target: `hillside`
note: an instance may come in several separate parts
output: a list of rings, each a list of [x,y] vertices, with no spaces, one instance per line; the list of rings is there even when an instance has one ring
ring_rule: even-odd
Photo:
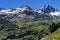
[[[12,31],[16,31],[14,30],[18,29],[18,26],[14,23],[6,19],[4,19],[0,18],[0,40],[4,39],[2,38],[7,38],[5,37],[9,35],[13,33],[11,32],[15,33]]]
[[[45,5],[45,6],[43,6],[42,8],[39,9],[39,10],[34,10],[28,6],[30,6],[25,5],[18,8],[12,8],[12,9],[2,9],[0,10],[0,38],[1,40],[8,40],[9,39],[11,40],[11,39],[14,40],[14,39],[18,39],[18,40],[39,40],[42,38],[46,37],[46,39],[45,40],[47,39],[47,40],[50,40],[48,38],[50,38],[50,36],[49,35],[53,35],[52,37],[56,38],[54,37],[56,33],[56,35],[59,35],[59,33],[58,33],[60,31],[59,27],[60,27],[60,22],[59,21],[60,21],[60,15],[59,16],[60,12],[56,10],[56,9],[49,5]],[[51,40],[53,40],[52,38]],[[57,31],[56,30],[57,30]],[[47,35],[48,35],[48,36]],[[47,36],[47,37],[46,37]]]
[[[55,23],[54,21],[53,23],[50,23],[53,25],[50,25],[49,29],[48,29],[50,33],[46,36],[41,39],[42,40],[60,40],[60,22]]]
[[[58,29],[53,33],[52,33],[45,37],[44,38],[43,40],[60,40],[60,28]]]

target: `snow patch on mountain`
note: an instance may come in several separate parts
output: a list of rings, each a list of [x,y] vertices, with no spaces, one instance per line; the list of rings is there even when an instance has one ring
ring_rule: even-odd
[[[18,8],[6,9],[4,9],[0,10],[0,15],[3,14],[2,16],[6,17],[9,18],[7,17],[12,18],[13,18],[17,17],[15,18],[19,17],[26,18],[24,17],[29,18],[41,18],[50,19],[54,19],[58,17],[60,18],[60,12],[56,10],[56,9],[49,5],[46,5],[41,8],[38,10],[34,10],[28,6],[27,5],[23,5],[25,6],[22,6]]]
[[[49,13],[52,14],[50,15],[60,16],[60,12],[56,11],[54,12]]]

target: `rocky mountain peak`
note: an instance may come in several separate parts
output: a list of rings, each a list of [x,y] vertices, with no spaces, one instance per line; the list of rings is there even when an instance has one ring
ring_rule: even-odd
[[[24,5],[19,8],[31,9],[33,9],[27,5]]]
[[[56,11],[56,9],[49,5],[46,5],[42,7],[41,10],[42,11],[45,13],[48,13]]]

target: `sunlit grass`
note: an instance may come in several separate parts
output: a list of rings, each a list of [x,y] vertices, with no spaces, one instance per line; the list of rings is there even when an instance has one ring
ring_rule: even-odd
[[[58,30],[51,34],[45,37],[44,40],[60,40],[60,27]]]

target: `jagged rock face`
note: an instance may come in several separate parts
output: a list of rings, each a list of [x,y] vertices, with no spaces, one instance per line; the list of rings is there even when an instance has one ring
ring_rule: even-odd
[[[52,16],[49,14],[42,14],[41,13],[40,18],[45,19],[51,20],[54,19],[53,16]]]
[[[19,7],[22,8],[26,8],[26,11],[27,9],[31,10],[33,9],[28,6],[29,5],[24,5],[24,6]]]
[[[48,5],[43,6],[42,8],[38,10],[34,10],[28,6],[27,5],[23,5],[25,6],[22,6],[18,8],[6,9],[2,9],[0,8],[1,9],[0,12],[0,17],[12,19],[13,18],[18,18],[16,17],[25,18],[39,18],[46,19],[50,19],[48,20],[53,19],[60,18],[60,12],[53,8],[52,6]]]
[[[43,11],[44,13],[48,13],[56,11],[55,10],[52,6],[46,5],[40,10]]]

